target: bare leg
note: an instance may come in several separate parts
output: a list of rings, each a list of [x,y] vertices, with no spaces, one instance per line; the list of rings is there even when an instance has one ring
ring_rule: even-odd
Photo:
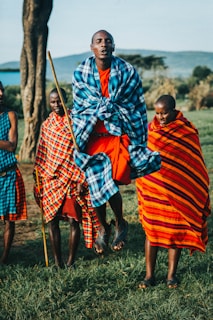
[[[119,191],[116,194],[112,196],[109,200],[110,205],[115,215],[116,221],[116,228],[123,220],[122,203],[122,199]],[[105,229],[108,225],[106,221],[106,204],[103,205],[95,208],[101,227]]]
[[[116,221],[116,226],[118,229],[118,227],[123,220],[123,213],[122,202],[122,198],[120,192],[117,192],[116,194],[112,196],[109,200],[110,205],[115,215]]]
[[[117,192],[116,194],[112,196],[109,200],[110,205],[115,215],[116,220],[115,222],[115,226],[116,230],[115,235],[113,242],[112,247],[113,250],[118,251],[122,249],[125,243],[127,235],[128,227],[128,223],[124,220],[123,215],[122,198],[120,192]]]
[[[10,251],[14,236],[15,232],[15,222],[13,221],[5,221],[4,239],[4,248],[3,253],[1,258],[0,263],[5,264],[7,262],[8,256]]]
[[[59,220],[57,217],[48,223],[49,231],[49,233],[50,241],[56,266],[60,267],[62,266],[61,249],[61,237],[59,225]]]
[[[98,236],[94,244],[94,247],[97,254],[103,254],[104,252],[104,251],[108,245],[108,243],[110,235],[110,231],[111,229],[109,225],[107,224],[106,219],[106,204],[103,205],[95,208],[98,218],[100,224],[100,228],[98,234]]]
[[[113,250],[117,251],[121,250],[125,243],[127,234],[128,226],[127,222],[124,220],[123,215],[122,202],[122,198],[120,192],[117,192],[116,194],[112,196],[109,200],[110,205],[114,213],[116,221],[115,222],[115,229],[116,227],[115,237],[113,241],[113,245],[112,246]],[[99,221],[101,225],[99,233],[99,237],[97,239],[95,243],[95,249],[98,254],[102,254],[104,251],[104,246],[109,244],[108,243],[110,232],[110,228],[106,221],[106,206],[105,204],[99,207],[96,207],[96,211]]]
[[[178,264],[181,253],[181,248],[174,248],[176,249],[171,248],[169,249],[168,250],[168,266],[167,283],[168,287],[174,288],[177,287],[176,271],[177,271]]]
[[[158,247],[152,246],[151,246],[150,242],[146,237],[145,244],[145,251],[146,269],[146,274],[145,279],[149,279],[154,277],[154,274],[156,262],[157,257]]]
[[[108,225],[106,221],[106,204],[102,204],[104,205],[95,208],[96,214],[97,212],[98,219],[100,223],[101,227],[101,229],[106,229]]]
[[[73,265],[74,263],[77,250],[80,240],[80,228],[79,223],[72,218],[69,219],[70,227],[69,245],[69,254],[67,262],[67,266],[69,267]]]
[[[145,244],[145,252],[146,270],[146,275],[143,281],[139,284],[139,288],[143,288],[144,289],[151,285],[153,285],[155,281],[154,274],[156,262],[158,247],[151,246],[150,242],[146,237]]]

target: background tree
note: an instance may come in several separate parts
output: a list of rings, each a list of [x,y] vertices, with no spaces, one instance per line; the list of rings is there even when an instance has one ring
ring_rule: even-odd
[[[212,75],[212,70],[206,66],[197,66],[193,69],[192,76],[196,78],[198,82],[202,80],[205,80],[211,73]]]
[[[192,75],[188,80],[190,91],[188,96],[190,100],[190,103],[189,110],[199,110],[203,107],[208,106],[206,107],[211,107],[212,105],[213,79],[213,74],[212,70],[205,66],[198,66],[193,69],[192,74]]]
[[[53,2],[52,0],[24,0],[23,5],[23,19],[22,21],[23,25],[24,37],[20,63],[21,79],[21,92],[25,125],[23,141],[20,149],[19,156],[20,160],[29,161],[34,161],[37,143],[41,124],[46,115],[45,81],[46,73],[46,50],[48,34],[48,28],[47,24],[52,10]]]
[[[183,82],[181,83],[177,85],[176,84],[177,90],[177,97],[175,98],[179,99],[183,99],[187,96],[185,95],[188,95],[190,90],[189,89],[189,85],[185,82]]]
[[[151,87],[145,94],[145,100],[147,107],[147,109],[153,109],[155,101],[162,95],[165,94],[169,94],[176,98],[176,95],[177,91],[173,80],[168,78],[162,78],[157,82],[153,82],[152,86]]]
[[[5,99],[4,97],[5,105],[10,109],[16,111],[17,115],[18,113],[18,118],[23,118],[23,110],[21,97],[20,90],[20,86],[16,85],[12,85],[14,86],[6,86],[5,89]]]
[[[202,108],[204,99],[208,94],[210,90],[210,84],[206,81],[200,81],[198,85],[197,85],[190,91],[189,96],[191,103],[190,110],[199,110]]]
[[[146,56],[144,57],[139,54],[120,54],[119,57],[125,60],[131,64],[137,69],[138,73],[142,76],[143,71],[148,71],[152,70],[156,73],[157,70],[166,70],[167,68],[164,61],[164,57],[160,57],[153,55]]]

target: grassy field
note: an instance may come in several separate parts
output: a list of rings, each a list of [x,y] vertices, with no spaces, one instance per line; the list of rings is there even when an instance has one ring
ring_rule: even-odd
[[[120,188],[123,195],[125,216],[129,223],[129,232],[128,243],[122,252],[115,253],[110,250],[104,258],[97,257],[92,250],[85,249],[82,236],[78,253],[75,270],[66,269],[56,270],[54,266],[48,239],[49,267],[45,268],[41,231],[41,220],[38,209],[34,202],[32,191],[32,183],[31,168],[21,167],[27,186],[27,197],[29,212],[29,219],[27,223],[20,225],[19,232],[16,236],[15,242],[10,255],[10,260],[8,266],[0,266],[0,320],[7,319],[17,319],[24,320],[37,319],[90,320],[190,320],[213,320],[213,221],[212,216],[208,219],[209,225],[209,242],[205,255],[197,252],[192,256],[184,249],[179,264],[178,275],[180,282],[179,288],[172,290],[166,288],[165,279],[167,271],[167,250],[160,250],[157,262],[156,271],[157,285],[147,290],[138,290],[138,283],[144,278],[145,270],[144,245],[144,233],[138,220],[137,203],[134,184]],[[211,181],[211,201],[213,201],[213,110],[205,110],[197,112],[187,112],[183,113],[198,127],[204,156],[208,169]],[[65,223],[61,225],[64,257],[67,257],[67,247],[68,227]],[[23,132],[23,124],[20,123],[20,132]],[[109,220],[111,216],[111,210],[108,208]],[[154,113],[149,113],[150,119]],[[18,241],[19,236],[22,241]]]

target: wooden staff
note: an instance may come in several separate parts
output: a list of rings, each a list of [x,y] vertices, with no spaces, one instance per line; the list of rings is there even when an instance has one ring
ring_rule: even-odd
[[[44,250],[45,262],[47,268],[48,266],[48,260],[47,247],[45,231],[45,227],[43,213],[43,207],[41,198],[40,194],[41,196],[40,189],[40,184],[38,172],[38,171],[37,167],[35,170],[36,174],[36,181],[38,189],[40,201],[39,200],[40,204],[41,214],[42,224],[42,228],[43,242]]]
[[[48,57],[50,64],[54,79],[57,90],[63,107],[65,114],[67,118],[71,134],[74,146],[78,152],[79,150],[78,145],[77,145],[75,137],[72,129],[71,120],[69,116],[67,111],[67,107],[65,105],[62,93],[61,92],[60,86],[59,86],[55,71],[55,70],[51,56],[50,51],[48,51]]]

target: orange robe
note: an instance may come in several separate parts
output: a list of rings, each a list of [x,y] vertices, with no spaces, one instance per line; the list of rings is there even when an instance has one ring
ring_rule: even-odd
[[[92,156],[93,155],[102,152],[106,154],[110,159],[112,166],[112,178],[119,184],[127,184],[131,183],[130,174],[130,167],[129,163],[130,161],[130,157],[128,151],[128,146],[130,141],[127,135],[117,136],[111,135],[106,129],[102,120],[98,120],[91,135],[87,145],[86,153]],[[108,87],[110,71],[110,68],[106,70],[99,70],[101,86],[102,96],[109,97]]]
[[[207,218],[210,213],[209,186],[209,179],[206,167],[203,158],[197,130],[179,111],[176,120],[170,123],[164,127],[160,127],[156,118],[149,124],[148,139],[148,146],[151,150],[155,150],[160,152],[162,163],[160,170],[144,177],[136,179],[136,183],[139,207],[139,217],[148,239],[152,246],[158,246],[168,248],[188,248],[191,252],[198,250],[203,252],[208,241],[207,228]]]

